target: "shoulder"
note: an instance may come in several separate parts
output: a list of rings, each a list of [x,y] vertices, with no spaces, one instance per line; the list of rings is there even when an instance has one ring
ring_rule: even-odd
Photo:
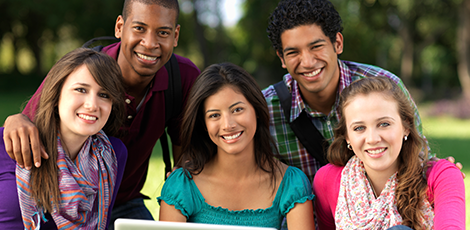
[[[198,67],[189,59],[185,57],[175,54],[174,54],[178,62],[179,67],[182,75],[187,74],[193,77],[195,76],[196,78],[200,73],[200,71]]]
[[[349,61],[345,61],[341,60],[340,62],[351,72],[351,75],[354,80],[367,77],[384,76],[389,78],[393,80],[398,83],[400,81],[401,83],[401,80],[394,74],[389,71],[377,66]]]
[[[462,178],[460,170],[452,163],[444,159],[440,159],[439,161],[435,162],[436,161],[427,163],[430,165],[427,170],[426,173],[428,184],[431,184],[436,180],[443,177],[446,178],[451,177],[455,177],[460,180]]]
[[[304,194],[310,194],[312,193],[311,184],[308,178],[304,172],[298,168],[289,165],[285,172],[283,179],[281,183],[283,185],[282,189],[285,190],[295,191],[295,193]]]
[[[340,182],[341,178],[341,174],[344,167],[345,166],[337,166],[330,163],[320,168],[315,175],[313,185],[313,189],[315,194],[334,188],[339,187]]]
[[[279,100],[278,95],[274,87],[275,84],[279,83],[278,81],[277,83],[270,85],[261,91],[268,102],[269,105],[269,101],[274,100]],[[286,85],[288,89],[291,89],[291,84],[294,82],[291,76],[288,73],[284,75],[282,82]]]
[[[127,148],[121,140],[115,137],[108,137],[110,142],[113,147],[114,151],[115,151],[116,155],[120,156],[121,155],[125,155],[127,158]]]

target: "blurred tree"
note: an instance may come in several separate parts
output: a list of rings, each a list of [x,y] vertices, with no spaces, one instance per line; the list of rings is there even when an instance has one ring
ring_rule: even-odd
[[[463,94],[469,101],[470,99],[470,44],[470,0],[462,0],[460,4],[459,11],[459,15],[458,34],[457,38],[458,56],[458,71],[460,82],[463,90]]]

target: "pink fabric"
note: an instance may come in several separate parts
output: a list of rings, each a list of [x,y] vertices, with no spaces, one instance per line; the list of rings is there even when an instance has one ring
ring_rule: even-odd
[[[462,176],[459,170],[451,163],[443,159],[437,162],[433,162],[427,171],[428,195],[431,204],[434,199],[434,229],[465,229],[465,189]],[[343,167],[336,166],[329,164],[320,169],[315,176],[313,186],[313,190],[316,197],[315,202],[315,214],[317,218],[319,229],[335,229],[335,224],[334,215],[336,208],[340,188],[341,174]]]

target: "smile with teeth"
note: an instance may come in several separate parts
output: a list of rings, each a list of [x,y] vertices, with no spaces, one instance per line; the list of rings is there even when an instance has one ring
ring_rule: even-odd
[[[138,53],[136,53],[138,57],[143,59],[146,60],[153,61],[157,59],[157,57],[153,57]]]
[[[304,73],[303,75],[307,77],[311,77],[315,76],[320,73],[320,71],[323,69],[319,69],[317,70],[316,70],[310,73]]]
[[[82,119],[90,121],[94,121],[97,120],[97,117],[85,115],[83,114],[78,114],[78,117],[82,118]]]
[[[378,154],[386,150],[386,148],[380,148],[382,149],[372,150],[366,150],[368,153],[373,154]]]
[[[241,132],[240,132],[236,134],[231,136],[222,136],[222,138],[226,140],[230,140],[234,139],[238,137],[243,133]]]

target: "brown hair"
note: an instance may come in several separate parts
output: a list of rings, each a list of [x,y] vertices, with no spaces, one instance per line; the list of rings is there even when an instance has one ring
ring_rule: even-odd
[[[266,172],[271,173],[274,184],[276,180],[276,170],[280,169],[274,157],[277,152],[273,154],[273,150],[278,151],[272,146],[275,146],[269,130],[269,113],[266,101],[258,85],[253,77],[247,72],[240,67],[230,63],[223,63],[219,64],[214,64],[206,68],[197,78],[190,92],[183,114],[181,134],[182,148],[182,157],[179,162],[185,162],[182,167],[193,174],[199,174],[203,169],[205,164],[211,160],[217,154],[217,147],[210,138],[206,130],[204,116],[204,103],[207,98],[216,93],[225,86],[229,86],[241,93],[254,108],[257,118],[257,125],[254,137],[255,155],[255,161],[259,168]]]
[[[45,80],[35,115],[34,122],[39,132],[40,139],[44,145],[46,152],[50,155],[48,160],[42,159],[41,167],[37,168],[33,167],[31,171],[31,193],[33,199],[39,207],[43,207],[52,214],[54,206],[58,211],[60,194],[58,183],[58,175],[57,158],[58,154],[57,145],[57,137],[59,130],[60,118],[58,112],[58,104],[63,84],[69,75],[82,65],[86,66],[96,82],[106,91],[112,102],[112,110],[106,124],[102,129],[109,135],[117,135],[125,116],[124,91],[121,71],[116,61],[106,54],[95,51],[85,48],[80,48],[66,54],[52,67]]]
[[[403,219],[403,224],[414,229],[425,229],[425,226],[421,226],[420,220],[423,216],[421,209],[424,199],[426,199],[427,182],[423,175],[426,169],[427,157],[427,144],[420,135],[415,126],[415,122],[414,111],[407,97],[395,82],[386,77],[379,76],[365,78],[355,81],[348,87],[341,92],[340,96],[339,109],[341,118],[335,132],[335,137],[333,142],[328,150],[327,158],[330,163],[340,166],[344,166],[347,162],[355,153],[346,147],[346,139],[347,132],[344,114],[344,109],[353,99],[356,95],[366,95],[375,92],[379,92],[387,98],[392,99],[397,102],[399,114],[404,128],[409,130],[408,140],[403,142],[402,148],[398,157],[398,167],[396,195],[397,207],[399,212]]]

